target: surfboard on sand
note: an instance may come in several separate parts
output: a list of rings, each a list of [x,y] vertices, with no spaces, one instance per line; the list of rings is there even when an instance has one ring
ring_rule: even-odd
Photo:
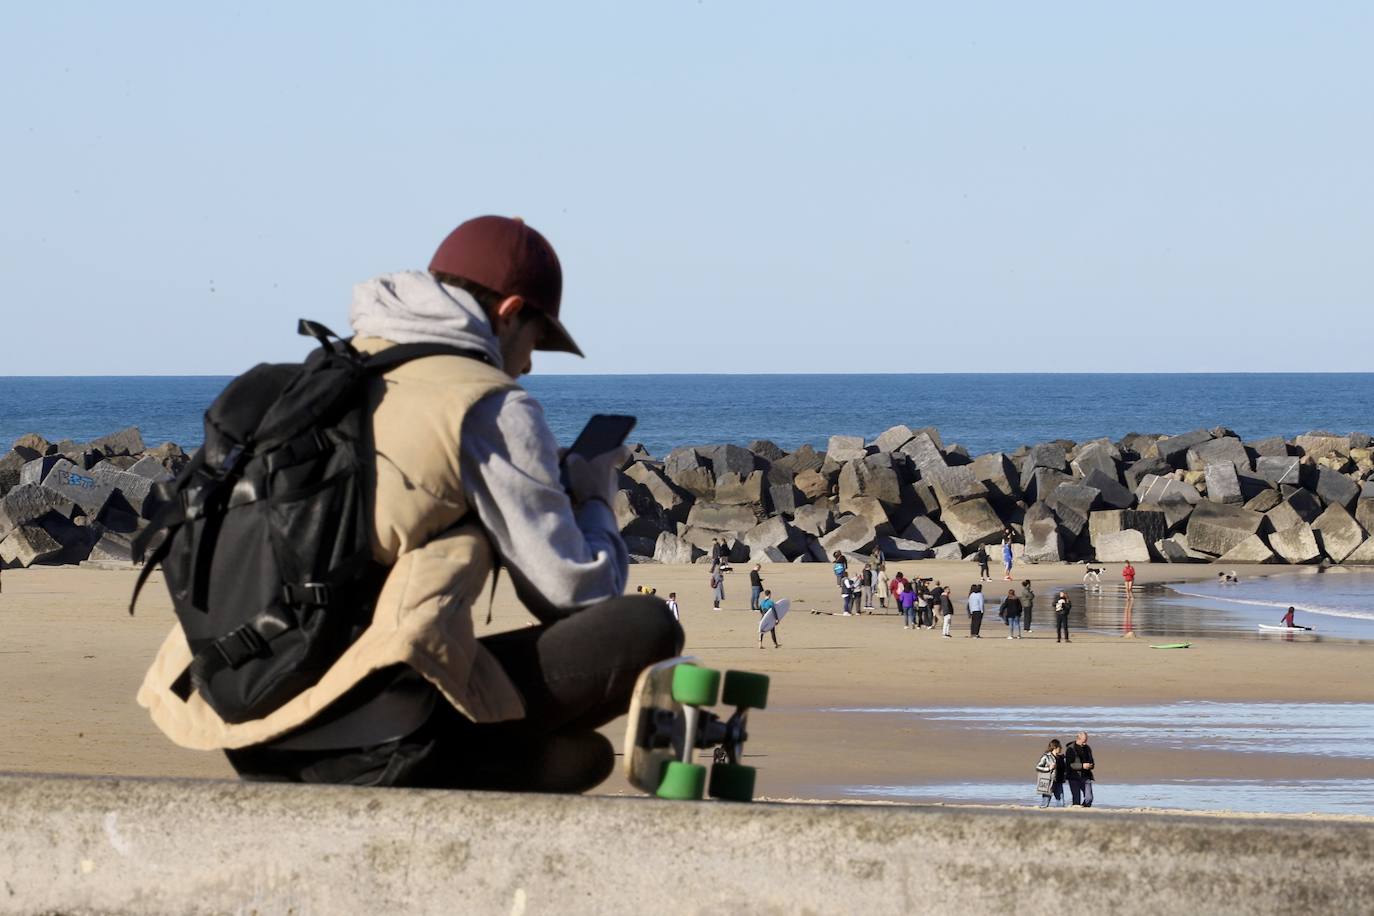
[[[1258,624],[1258,629],[1267,632],[1281,632],[1294,633],[1309,632],[1314,631],[1315,627],[1297,626],[1290,627],[1282,625]]]
[[[1175,643],[1173,644],[1163,644],[1151,645],[1150,648],[1155,649],[1185,649],[1190,648],[1191,644],[1189,643]]]
[[[776,601],[773,607],[768,610],[761,618],[758,633],[763,634],[775,628],[790,608],[790,600],[784,598]]]

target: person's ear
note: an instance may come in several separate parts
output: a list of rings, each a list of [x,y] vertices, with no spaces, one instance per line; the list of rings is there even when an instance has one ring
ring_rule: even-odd
[[[506,328],[513,324],[523,309],[525,302],[522,296],[509,296],[501,301],[496,307],[495,314],[494,330],[499,334]]]

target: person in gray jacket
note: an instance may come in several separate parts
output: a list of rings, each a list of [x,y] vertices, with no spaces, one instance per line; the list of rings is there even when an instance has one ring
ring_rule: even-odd
[[[980,633],[985,606],[981,583],[970,586],[970,591],[967,601],[967,609],[970,620],[970,631],[969,636],[974,639],[981,638]]]

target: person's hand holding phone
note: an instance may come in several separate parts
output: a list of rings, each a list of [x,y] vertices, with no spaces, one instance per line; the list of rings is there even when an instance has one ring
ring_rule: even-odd
[[[629,449],[623,445],[589,459],[576,452],[570,451],[563,458],[563,473],[568,491],[575,506],[589,501],[598,500],[609,506],[616,487],[616,473],[629,456]]]
[[[598,414],[593,416],[574,442],[561,456],[563,483],[574,504],[578,505],[593,500],[600,500],[609,507],[611,498],[616,488],[616,473],[628,459],[629,449],[623,444],[636,421],[632,416]]]

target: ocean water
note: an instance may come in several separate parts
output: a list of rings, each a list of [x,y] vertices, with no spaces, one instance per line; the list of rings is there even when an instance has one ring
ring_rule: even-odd
[[[1200,637],[1215,637],[1316,642],[1327,640],[1374,640],[1374,569],[1355,567],[1276,567],[1265,576],[1245,577],[1235,584],[1220,584],[1215,580],[1165,584],[1137,584],[1129,623],[1136,635],[1154,642],[1178,642]],[[1099,591],[1068,581],[1050,584],[1040,592],[1045,596],[1063,588],[1072,600],[1071,627],[1108,635],[1124,634],[1127,622],[1125,594],[1113,567]],[[1258,630],[1259,623],[1277,625],[1289,605],[1296,608],[1296,624],[1314,629],[1276,633]],[[1051,634],[1053,627],[1048,609],[1043,620],[1037,607],[1035,636]]]
[[[896,707],[849,707],[824,710],[836,714],[875,714],[914,718],[991,732],[1017,734],[1043,741],[1045,736],[1068,738],[1082,729],[1104,744],[1172,749],[1183,752],[1199,750],[1257,754],[1283,754],[1374,760],[1374,703],[1266,703],[1183,701],[1171,703],[1114,706]]]
[[[1287,608],[1294,606],[1296,624],[1312,627],[1317,637],[1374,639],[1374,570],[1335,568],[1246,579],[1229,585],[1211,581],[1171,585],[1171,590],[1179,597],[1172,602],[1175,606],[1206,610],[1209,620],[1234,622],[1244,628],[1258,633],[1257,623],[1279,624]],[[1276,638],[1287,638],[1281,632]]]
[[[1374,779],[1309,779],[1271,780],[1207,778],[1178,780],[1151,784],[1096,782],[1094,808],[1153,808],[1198,811],[1226,811],[1267,814],[1306,814],[1311,813],[1369,815],[1374,794]],[[824,796],[934,803],[1007,804],[1038,807],[1040,798],[1034,791],[1032,779],[1022,783],[969,782],[963,783],[830,787],[817,793]],[[1067,785],[1063,789],[1066,804],[1071,798]]]
[[[726,375],[530,376],[524,383],[540,400],[559,441],[570,442],[592,413],[628,413],[640,418],[632,437],[660,456],[679,444],[747,443],[769,438],[788,451],[805,443],[824,449],[830,434],[874,436],[893,424],[939,427],[946,444],[960,443],[974,454],[1057,438],[1079,440],[1137,432],[1179,433],[1205,426],[1227,425],[1248,439],[1318,430],[1374,432],[1374,374],[1078,374]],[[201,413],[229,380],[224,377],[0,377],[0,449],[28,431],[51,438],[90,439],[129,425],[137,425],[151,444],[172,440],[189,449],[201,442]]]
[[[1110,755],[1129,755],[1133,749],[1170,750],[1177,777],[1155,783],[1119,783],[1108,776],[1095,783],[1095,807],[1144,807],[1270,813],[1370,813],[1374,795],[1374,779],[1364,775],[1318,779],[1301,777],[1301,761],[1310,757],[1348,761],[1360,774],[1374,758],[1374,703],[1181,702],[1127,705],[954,707],[898,706],[829,708],[823,712],[840,715],[878,715],[942,723],[953,728],[1022,737],[1026,740],[1028,765],[1050,735],[1069,741],[1077,730],[1088,731],[1100,762]],[[952,782],[818,787],[817,793],[826,797],[848,797],[910,801],[1039,805],[1029,764],[1025,782]],[[1292,779],[1188,778],[1190,754],[1203,751],[1242,755],[1278,756],[1291,760],[1296,773]]]

